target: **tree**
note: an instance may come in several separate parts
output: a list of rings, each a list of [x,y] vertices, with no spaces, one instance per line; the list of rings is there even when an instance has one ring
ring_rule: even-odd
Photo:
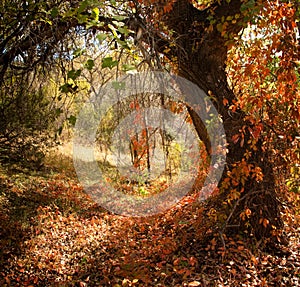
[[[108,35],[111,42],[119,49],[133,49],[133,42],[138,47],[148,64],[161,69],[168,65],[181,76],[196,84],[210,96],[223,121],[228,144],[227,165],[219,186],[221,193],[217,200],[219,209],[226,214],[222,227],[234,226],[252,233],[258,238],[277,236],[282,224],[280,205],[277,192],[272,149],[266,142],[266,132],[271,130],[262,117],[254,117],[242,107],[239,91],[243,89],[241,82],[231,88],[228,81],[228,53],[231,47],[237,46],[243,31],[249,24],[267,22],[269,9],[274,3],[257,0],[196,1],[180,0],[157,1],[153,0],[115,1],[53,1],[49,2],[27,1],[22,4],[18,1],[12,4],[7,1],[2,2],[1,28],[3,36],[0,45],[1,50],[0,61],[2,68],[0,72],[1,86],[10,73],[25,73],[41,64],[45,65],[57,61],[57,57],[68,57],[73,49],[65,50],[72,36],[81,34],[90,37]],[[271,43],[269,53],[277,47],[285,55],[279,59],[280,64],[286,63],[289,57],[293,57],[292,63],[299,60],[299,44],[296,37],[296,18],[299,13],[299,6],[296,2],[282,0],[277,3],[277,8],[281,7],[280,13],[270,14],[274,21],[278,20],[278,41]],[[294,126],[299,123],[299,82],[299,76],[296,72],[296,65],[286,64],[281,71],[277,71],[277,76],[286,75],[279,80],[289,85],[287,104],[295,100],[292,117],[295,121]],[[187,107],[200,139],[204,142],[208,150],[210,143],[203,125],[194,110]],[[251,106],[258,111],[262,110],[254,100]],[[270,111],[276,107],[271,104]],[[17,17],[12,16],[17,11]],[[270,63],[268,58],[265,64]]]
[[[1,154],[0,159],[1,163],[18,163],[26,167],[38,169],[42,167],[45,151],[53,145],[61,125],[62,114],[68,113],[65,109],[70,100],[62,95],[59,90],[72,90],[72,85],[60,86],[66,74],[65,70],[69,64],[65,56],[64,48],[56,48],[61,39],[65,38],[71,24],[63,21],[58,22],[52,19],[57,13],[58,6],[62,4],[65,10],[69,5],[66,1],[62,2],[56,1],[49,3],[37,1],[1,1],[0,28],[1,33],[0,50],[0,112],[1,116],[0,133],[0,146]],[[53,8],[52,13],[47,10]],[[44,27],[50,28],[43,31]]]
[[[296,68],[293,62],[299,60],[299,45],[296,38],[296,7],[291,3],[280,3],[277,8],[281,12],[272,16],[272,4],[261,1],[210,1],[209,5],[200,5],[196,8],[196,4],[188,1],[174,1],[174,3],[167,2],[163,8],[161,19],[171,32],[171,44],[161,32],[157,33],[156,49],[160,51],[171,60],[175,58],[178,74],[195,83],[207,93],[211,95],[217,109],[223,120],[228,143],[227,170],[223,177],[223,181],[220,186],[228,192],[227,201],[240,197],[235,203],[226,222],[240,227],[238,214],[244,209],[252,212],[249,221],[257,238],[262,237],[281,227],[279,202],[276,193],[276,182],[274,176],[272,154],[265,143],[267,137],[261,130],[269,130],[263,116],[257,119],[240,107],[238,88],[243,83],[237,83],[234,94],[228,83],[228,76],[226,70],[228,52],[230,47],[235,44],[240,32],[246,27],[248,22],[259,25],[265,25],[267,31],[267,17],[271,18],[273,22],[278,21],[275,25],[280,39],[281,46],[277,48],[277,52],[284,51],[280,61],[283,70],[277,72],[278,77],[286,78],[285,84],[289,86],[288,90],[281,91],[283,97],[293,112],[288,114],[293,118],[299,120],[299,108],[290,102],[291,96],[299,107],[299,94],[297,90],[299,86],[299,78],[296,74]],[[200,137],[208,146],[206,134],[193,111],[191,109],[190,114]],[[272,41],[269,50],[265,50],[266,66],[272,61],[268,55],[276,50],[276,42]],[[252,108],[257,111],[261,110],[258,103],[254,100]],[[269,113],[269,119],[275,123],[274,116]],[[278,20],[279,13],[284,17],[282,21]],[[299,127],[299,121],[292,128]],[[271,105],[271,109],[275,109],[275,105]],[[259,98],[258,93],[254,98]]]
[[[171,44],[159,31],[156,35],[156,49],[170,59],[176,58],[176,62],[178,69],[178,74],[195,83],[208,94],[212,96],[216,107],[223,120],[228,144],[227,169],[223,176],[223,182],[220,187],[228,193],[227,199],[230,205],[230,201],[239,198],[235,203],[232,211],[226,221],[231,225],[241,228],[239,214],[244,208],[251,210],[252,214],[250,223],[257,238],[262,237],[271,232],[272,227],[281,228],[279,203],[275,191],[275,181],[269,152],[264,150],[263,141],[259,133],[250,133],[257,128],[254,123],[250,121],[244,111],[235,105],[238,99],[228,84],[226,69],[226,61],[229,46],[237,35],[245,26],[247,19],[251,20],[264,4],[253,1],[246,2],[240,1],[224,1],[213,3],[203,9],[196,8],[190,1],[175,1],[175,3],[166,3],[163,10],[161,18],[163,22],[173,34]],[[201,139],[208,145],[206,133],[193,110],[189,111]],[[233,111],[228,108],[235,107]]]

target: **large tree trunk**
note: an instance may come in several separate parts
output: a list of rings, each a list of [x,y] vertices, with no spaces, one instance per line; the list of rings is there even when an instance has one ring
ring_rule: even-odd
[[[281,229],[282,225],[280,217],[280,203],[276,197],[274,176],[267,152],[263,150],[260,139],[256,145],[257,150],[253,150],[248,142],[252,137],[248,128],[252,126],[243,111],[239,110],[232,112],[228,108],[236,98],[233,92],[228,86],[226,70],[227,49],[226,40],[216,28],[222,16],[234,15],[240,12],[241,1],[237,0],[232,0],[229,4],[223,0],[221,5],[217,4],[212,8],[201,11],[197,9],[186,0],[178,0],[170,13],[165,15],[165,22],[171,30],[175,31],[176,48],[171,48],[170,55],[176,55],[178,60],[178,71],[179,75],[198,85],[207,94],[213,94],[213,101],[217,110],[222,117],[228,145],[228,149],[226,169],[219,185],[222,186],[222,182],[227,176],[228,172],[232,172],[235,165],[245,159],[245,151],[251,151],[251,156],[246,160],[247,164],[260,167],[264,175],[263,179],[259,181],[249,176],[242,185],[241,181],[237,186],[232,186],[226,189],[221,196],[223,200],[229,194],[231,189],[244,190],[237,204],[231,206],[231,209],[227,210],[229,218],[226,223],[230,226],[235,226],[239,229],[243,227],[243,223],[240,218],[240,212],[246,207],[252,211],[250,222],[252,231],[258,239],[267,237],[271,237],[273,228]],[[207,136],[195,112],[189,111],[200,137],[207,145]],[[236,24],[227,27],[229,33],[237,34],[242,26]],[[210,24],[207,17],[213,9],[216,22],[213,25],[213,29],[209,29]],[[236,142],[232,138],[240,132],[244,129],[244,140]],[[224,99],[228,103],[224,106]]]

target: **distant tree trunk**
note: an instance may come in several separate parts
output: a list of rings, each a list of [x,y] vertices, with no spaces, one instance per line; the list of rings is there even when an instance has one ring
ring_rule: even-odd
[[[172,11],[165,15],[165,22],[171,30],[175,31],[177,41],[176,45],[177,49],[172,49],[169,55],[176,56],[178,60],[178,71],[179,75],[198,85],[206,94],[212,93],[214,97],[214,104],[217,110],[222,117],[228,145],[227,163],[225,171],[223,175],[223,180],[226,176],[226,171],[232,171],[234,164],[241,161],[244,157],[246,150],[252,151],[251,157],[246,161],[261,168],[264,175],[263,180],[247,179],[244,185],[243,198],[235,209],[230,221],[227,222],[231,225],[236,225],[241,220],[239,214],[246,206],[252,210],[252,215],[250,222],[255,236],[259,239],[265,237],[271,237],[272,225],[278,229],[282,227],[282,222],[280,218],[280,203],[276,197],[275,192],[275,184],[272,166],[269,161],[267,152],[263,151],[259,141],[257,145],[257,150],[253,150],[247,141],[252,137],[247,127],[251,127],[251,123],[245,119],[245,114],[240,109],[232,113],[228,108],[236,98],[233,92],[229,87],[225,70],[228,49],[226,44],[226,40],[216,28],[222,16],[234,15],[240,12],[241,1],[237,0],[231,0],[229,4],[223,0],[221,5],[216,4],[214,9],[216,22],[213,26],[213,29],[209,29],[210,24],[207,18],[209,11],[208,9],[202,11],[197,9],[186,0],[178,0],[174,5]],[[200,137],[207,145],[207,135],[203,129],[203,125],[194,111],[190,109],[190,114]],[[242,143],[233,141],[233,136],[239,133],[244,128],[245,132],[245,137]],[[237,24],[227,28],[230,33],[238,33],[242,27]],[[260,218],[266,218],[270,223],[263,226]],[[228,104],[224,106],[224,99]]]

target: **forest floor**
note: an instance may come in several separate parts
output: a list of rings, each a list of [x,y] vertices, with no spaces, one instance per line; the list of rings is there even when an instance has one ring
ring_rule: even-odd
[[[0,286],[93,286],[252,286],[300,286],[300,235],[299,212],[289,216],[285,215],[286,221],[285,232],[290,244],[269,250],[261,248],[263,243],[254,241],[251,237],[247,239],[238,236],[230,237],[223,237],[213,234],[208,241],[203,240],[203,232],[199,217],[203,216],[201,207],[192,196],[187,196],[177,205],[163,214],[144,218],[133,218],[115,215],[97,206],[83,191],[76,178],[70,158],[61,155],[50,157],[44,171],[36,172],[21,169],[17,166],[8,168],[0,167]],[[213,231],[205,229],[206,234]],[[295,198],[300,202],[299,196]]]

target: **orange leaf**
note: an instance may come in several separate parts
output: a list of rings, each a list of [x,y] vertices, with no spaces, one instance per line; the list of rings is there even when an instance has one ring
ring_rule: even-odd
[[[200,286],[201,284],[201,283],[197,281],[193,281],[189,283],[188,282],[188,286],[194,287],[195,286]]]
[[[194,257],[193,256],[189,258],[189,263],[191,266],[195,266],[197,264],[198,260]]]
[[[180,261],[180,258],[178,258],[174,260],[173,265],[175,266],[179,265]]]
[[[251,211],[248,207],[245,211],[245,213],[247,216],[248,218],[250,216],[252,212]]]
[[[238,141],[240,137],[240,135],[238,134],[236,134],[232,136],[232,140],[235,145]]]
[[[223,104],[224,106],[228,105],[229,101],[227,100],[229,99],[223,98]]]
[[[269,220],[265,218],[263,220],[263,226],[266,228],[268,225],[269,224]]]

